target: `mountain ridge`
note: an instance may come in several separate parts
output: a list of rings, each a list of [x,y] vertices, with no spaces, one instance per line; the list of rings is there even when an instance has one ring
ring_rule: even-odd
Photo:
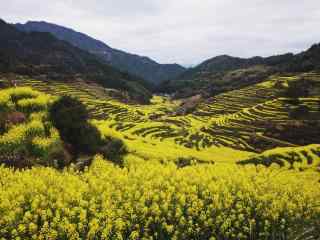
[[[177,64],[160,64],[148,57],[129,53],[111,47],[102,41],[96,39],[88,35],[63,26],[43,21],[38,22],[36,21],[29,21],[24,24],[13,24],[20,30],[28,32],[34,31],[43,32],[49,32],[59,39],[66,41],[79,48],[90,52],[98,56],[111,65],[121,70],[145,79],[154,84],[158,84],[163,81],[176,78],[187,69]]]
[[[226,91],[232,90],[260,82],[265,80],[270,76],[277,73],[293,73],[306,72],[320,70],[320,44],[314,44],[308,49],[297,54],[289,53],[264,57],[256,56],[249,58],[243,58],[226,55],[222,55],[211,58],[204,61],[200,64],[193,68],[188,69],[177,78],[163,83],[159,88],[161,92],[168,92],[175,93],[178,98],[183,97],[187,97],[201,93],[203,95],[212,95]]]
[[[72,45],[65,41],[58,40],[55,36],[47,32],[23,32],[2,20],[0,23],[0,72],[5,73],[13,73],[30,76],[45,76],[46,79],[58,79],[61,81],[71,81],[80,78],[89,81],[93,81],[99,83],[105,87],[118,89],[119,90],[128,91],[133,98],[142,102],[147,102],[152,94],[148,91],[149,85],[144,80],[118,70],[113,67],[106,64],[94,55],[86,51],[80,49]]]

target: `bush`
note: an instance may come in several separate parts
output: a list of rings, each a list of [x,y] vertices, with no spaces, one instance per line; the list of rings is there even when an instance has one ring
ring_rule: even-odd
[[[175,162],[175,163],[178,168],[182,168],[190,166],[193,166],[199,163],[200,163],[199,159],[197,159],[193,157],[179,157]]]
[[[16,104],[17,109],[25,113],[30,114],[34,112],[36,112],[45,111],[51,98],[49,95],[45,95],[43,94],[35,98],[31,98],[23,99],[19,100]]]
[[[289,117],[292,119],[307,119],[310,113],[310,109],[306,106],[302,105],[301,106],[294,108],[289,111]]]
[[[85,105],[75,98],[68,96],[63,96],[53,103],[49,110],[49,116],[54,125],[59,131],[63,131],[72,126],[85,124],[87,123],[88,115],[89,115]]]
[[[312,86],[312,85],[311,81],[301,78],[303,79],[288,82],[288,88],[287,88],[285,93],[285,97],[293,98],[308,97],[310,94],[310,89]]]
[[[103,141],[99,130],[88,122],[88,112],[85,106],[79,100],[65,95],[52,104],[49,110],[49,117],[54,125],[58,130],[62,140],[66,143],[71,145],[73,151],[77,156],[80,154],[94,154],[99,153],[116,164],[123,165],[123,161],[122,157],[127,151],[124,144],[121,140],[109,137]]]
[[[5,149],[1,149],[0,147],[0,165],[4,164],[5,166],[12,167],[16,169],[31,168],[33,165],[34,164],[28,154],[29,154],[28,149],[25,147],[27,146],[19,146],[21,147],[15,149],[12,151],[6,151]]]
[[[9,131],[4,134],[0,136],[0,150],[8,152],[12,152],[15,151],[20,148],[24,148],[25,146],[29,144],[32,139],[37,136],[43,136],[44,134],[44,129],[42,123],[37,121],[33,121],[26,124],[22,124],[12,127]]]
[[[49,150],[47,160],[47,166],[53,167],[58,169],[62,169],[70,164],[72,160],[72,157],[62,144],[58,144]]]
[[[53,124],[58,130],[60,134],[62,140],[67,143],[71,144],[76,154],[83,153],[87,154],[91,154],[96,153],[98,149],[102,142],[100,133],[95,127],[88,123],[87,119],[89,115],[85,105],[78,100],[72,97],[67,96],[63,96],[55,102],[52,105],[49,110],[49,117]]]
[[[127,149],[125,145],[122,140],[114,138],[109,138],[104,146],[100,148],[100,153],[107,159],[118,165],[123,166],[124,163],[123,158],[123,154],[124,156],[127,152]]]
[[[101,134],[96,127],[88,123],[82,125],[78,125],[78,129],[76,128],[72,129],[70,135],[70,139],[73,140],[69,143],[73,143],[73,147],[74,147],[80,152],[94,154],[98,151],[99,147],[102,145]],[[71,138],[76,137],[73,139]]]

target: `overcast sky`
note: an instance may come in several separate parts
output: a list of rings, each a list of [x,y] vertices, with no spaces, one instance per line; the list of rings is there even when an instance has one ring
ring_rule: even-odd
[[[13,23],[31,20],[42,20],[73,28],[105,42],[111,47],[150,57],[162,63],[171,63],[175,62],[186,65],[199,63],[206,59],[217,55],[226,54],[244,57],[259,55],[265,56],[280,53],[302,51],[314,43],[320,42],[320,0],[134,0],[11,0],[1,0],[0,15],[5,21]]]

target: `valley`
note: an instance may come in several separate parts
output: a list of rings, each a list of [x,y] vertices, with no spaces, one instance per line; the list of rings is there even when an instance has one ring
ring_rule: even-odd
[[[182,240],[186,239],[217,240],[320,240],[320,45],[316,44],[304,52],[266,57],[238,58],[225,55],[212,58],[190,69],[174,64],[160,64],[150,59],[117,50],[89,36],[65,27],[44,22],[29,22],[25,24],[8,24],[0,19],[0,240],[20,239],[80,240],[84,239],[141,240]]]

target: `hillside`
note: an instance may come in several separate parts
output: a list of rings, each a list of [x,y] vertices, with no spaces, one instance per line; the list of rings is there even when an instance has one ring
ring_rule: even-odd
[[[265,82],[214,96],[200,103],[191,113],[179,116],[178,111],[182,101],[173,101],[160,97],[153,98],[151,104],[146,106],[136,105],[127,105],[114,100],[96,87],[79,82],[68,84],[56,82],[46,82],[26,79],[19,81],[18,85],[31,87],[50,94],[61,95],[67,92],[78,97],[87,105],[91,113],[92,118],[97,119],[99,125],[120,133],[133,141],[126,141],[135,148],[139,145],[151,150],[157,154],[152,144],[159,145],[159,151],[164,148],[177,149],[182,153],[188,152],[194,157],[207,161],[218,160],[237,160],[242,153],[250,152],[258,153],[278,147],[304,146],[309,144],[320,143],[318,132],[320,131],[320,87],[319,74],[315,73],[286,76],[272,76]],[[284,97],[288,84],[304,81],[306,79],[312,82],[309,95],[295,99]],[[145,143],[141,143],[140,139],[145,139]],[[301,88],[298,93],[302,94]]]
[[[320,74],[315,72],[306,74],[272,76],[265,82],[214,96],[198,105],[191,113],[184,115],[175,114],[182,102],[159,96],[154,96],[150,105],[127,105],[115,99],[99,85],[80,80],[67,82],[55,81],[43,81],[22,77],[16,80],[17,87],[0,90],[0,165],[0,200],[0,209],[4,217],[0,219],[0,237],[7,239],[18,237],[25,239],[39,239],[43,238],[58,239],[142,239],[157,236],[161,239],[245,239],[264,240],[266,235],[281,239],[285,230],[287,240],[295,238],[317,240],[320,235],[319,183],[320,145],[319,133],[320,129]],[[90,124],[97,128],[103,139],[120,139],[126,147],[126,153],[120,166],[110,158],[82,155],[72,160],[69,152],[70,146],[64,143],[59,133],[48,117],[51,105],[66,93],[79,99],[87,106],[90,114]],[[303,83],[307,79],[313,83],[308,98],[302,88],[297,99],[282,96],[293,81]],[[0,81],[4,87],[8,81],[3,75]],[[1,118],[7,113],[11,124]],[[90,166],[82,167],[85,162],[91,162]],[[305,109],[297,115],[296,109]],[[71,167],[61,168],[71,162]]]
[[[215,57],[205,61],[199,65],[186,71],[176,79],[163,83],[159,90],[163,92],[177,92],[176,97],[187,97],[197,94],[201,94],[205,96],[209,96],[232,90],[238,89],[266,80],[268,77],[277,73],[281,74],[288,73],[299,73],[312,71],[316,71],[320,69],[320,44],[315,44],[312,47],[305,51],[295,55],[290,53],[263,58],[264,57],[241,58],[224,55]]]
[[[124,239],[159,234],[178,239],[194,238],[207,239],[212,235],[227,238],[232,234],[260,240],[264,233],[280,237],[284,228],[288,228],[288,237],[300,235],[313,239],[318,239],[319,211],[317,205],[319,197],[319,167],[320,159],[319,144],[320,118],[319,73],[309,73],[304,75],[273,76],[268,81],[215,96],[197,106],[196,110],[188,115],[178,116],[174,114],[181,102],[157,96],[153,97],[151,105],[128,105],[115,100],[99,86],[80,81],[67,82],[43,81],[22,78],[17,81],[18,88],[0,90],[0,110],[25,113],[25,122],[10,126],[0,136],[0,162],[9,166],[24,167],[32,164],[49,166],[15,171],[0,166],[1,194],[1,209],[4,215],[14,215],[2,222],[0,236],[7,238],[14,236],[41,238],[50,235],[54,239],[76,236],[106,236],[109,240],[116,234]],[[99,156],[95,156],[89,169],[82,172],[67,168],[61,172],[49,169],[67,157],[56,152],[62,145],[58,132],[48,121],[47,112],[54,100],[67,93],[78,98],[89,108],[92,124],[97,127],[103,136],[120,138],[127,147],[123,168],[118,167]],[[302,77],[315,83],[309,98],[299,98],[298,102],[281,97],[285,86],[294,81],[303,81]],[[240,227],[207,228],[207,224],[221,224],[231,220]],[[299,106],[307,106],[309,111],[295,118],[289,113]],[[255,231],[246,231],[244,218],[249,218]],[[93,225],[111,220],[109,228]],[[74,224],[84,224],[91,223],[88,228],[73,228]],[[180,224],[181,219],[193,218],[191,223]],[[270,201],[275,205],[270,213]],[[19,232],[14,231],[15,225],[19,225]],[[50,232],[34,230],[47,228]],[[251,212],[259,208],[259,215]],[[269,224],[280,227],[269,229]],[[233,211],[235,216],[229,215],[228,211]],[[142,233],[142,229],[148,229],[148,233]],[[287,136],[288,132],[299,134]],[[309,218],[300,218],[303,213]],[[58,221],[62,216],[65,222]]]
[[[308,50],[297,55],[289,54],[264,58],[241,59],[224,55],[209,60],[197,67],[187,71],[178,79],[164,82],[159,88],[164,94],[151,94],[150,82],[120,71],[109,65],[98,56],[62,40],[47,32],[24,32],[0,20],[0,240],[15,239],[78,240],[82,239],[131,240],[320,240],[320,45],[315,45]],[[79,43],[91,49],[93,40],[84,35]],[[104,44],[95,41],[98,52],[105,48]],[[75,38],[79,40],[80,33],[76,33]]]
[[[121,70],[145,79],[154,84],[158,84],[162,81],[175,78],[185,71],[185,68],[177,64],[160,64],[147,57],[144,57],[132,54],[109,47],[108,45],[85,34],[73,30],[65,27],[45,22],[40,22],[30,21],[24,24],[14,24],[18,29],[23,31],[30,32],[34,31],[39,32],[49,32],[59,39],[66,41],[79,48],[92,53],[100,57],[109,64]]]
[[[5,73],[13,73],[48,79],[53,79],[63,81],[72,81],[78,78],[99,83],[108,88],[113,88],[128,92],[132,99],[142,102],[148,102],[151,93],[146,89],[150,86],[143,80],[120,71],[102,62],[95,56],[89,53],[71,45],[64,41],[59,40],[49,33],[32,32],[30,33],[21,32],[14,27],[0,20],[0,72]]]

